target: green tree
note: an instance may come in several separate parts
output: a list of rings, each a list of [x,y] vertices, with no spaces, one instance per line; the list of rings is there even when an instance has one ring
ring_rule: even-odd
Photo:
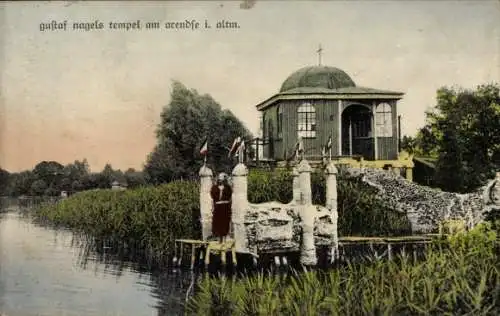
[[[61,183],[65,176],[64,171],[64,166],[58,162],[52,161],[43,161],[38,163],[33,170],[33,174],[34,174],[37,180],[43,180],[47,186],[47,187],[53,189],[49,192],[57,191],[57,192],[61,191],[60,187]]]
[[[416,141],[416,151],[424,155],[437,156],[436,183],[443,189],[449,191],[464,192],[473,190],[484,184],[487,179],[493,177],[493,171],[500,169],[500,89],[497,84],[479,85],[475,90],[443,87],[437,91],[437,105],[433,111],[426,113],[426,125],[419,131]]]
[[[65,166],[63,172],[66,178],[70,179],[71,181],[80,180],[80,182],[82,178],[86,176],[90,173],[90,169],[88,165],[87,159],[83,159],[82,161],[75,160],[74,162]]]
[[[80,180],[74,180],[71,185],[71,191],[76,192],[81,191],[85,188],[84,187],[82,183],[82,181],[85,179],[83,178]]]
[[[137,171],[133,168],[129,168],[124,174],[125,180],[129,188],[135,188],[137,187],[146,185],[146,180],[143,172],[139,171]]]
[[[36,196],[43,195],[48,188],[48,186],[46,182],[42,179],[38,179],[33,182],[31,186],[31,194]]]
[[[416,138],[414,137],[408,136],[406,135],[402,137],[401,144],[401,149],[411,154],[415,153],[416,147],[417,149],[416,142]]]
[[[201,95],[195,90],[188,89],[180,83],[175,81],[172,86],[171,100],[168,106],[164,108],[161,114],[161,121],[157,130],[157,144],[148,157],[144,170],[149,181],[153,183],[167,182],[175,179],[195,177],[203,162],[199,153],[199,149],[204,139],[208,139],[209,152],[206,162],[218,171],[229,172],[234,163],[227,158],[229,148],[236,137],[241,136],[247,139],[251,138],[251,134],[235,116],[229,110],[222,110],[221,106],[209,95]]]
[[[34,175],[32,171],[26,170],[28,171],[23,171],[18,173],[14,173],[10,175],[7,190],[7,195],[12,196],[31,195],[31,187],[32,183],[36,180],[36,176]]]
[[[10,174],[7,170],[5,170],[0,167],[0,195],[4,195],[7,194]]]

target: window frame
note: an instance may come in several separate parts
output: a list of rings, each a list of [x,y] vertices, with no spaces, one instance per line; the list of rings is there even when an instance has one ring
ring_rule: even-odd
[[[296,129],[298,138],[316,138],[317,134],[317,123],[316,110],[313,104],[309,102],[303,102],[297,109],[297,116]]]
[[[375,113],[375,123],[376,133],[377,137],[393,137],[393,107],[390,103],[386,102],[382,102],[377,105]]]

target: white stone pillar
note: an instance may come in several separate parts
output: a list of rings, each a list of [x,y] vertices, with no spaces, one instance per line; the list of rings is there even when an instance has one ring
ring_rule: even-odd
[[[299,180],[299,173],[296,167],[295,166],[292,170],[293,184],[292,183],[293,193],[293,197],[292,202],[296,204],[300,204],[301,202],[301,192]]]
[[[203,240],[207,240],[207,238],[211,235],[212,217],[212,211],[213,205],[212,200],[210,195],[210,191],[213,184],[212,181],[212,177],[213,175],[212,170],[205,165],[201,167],[199,172],[200,180],[200,218],[202,229],[202,236]]]
[[[330,162],[326,168],[326,207],[333,210],[337,211],[337,201],[338,197],[337,192],[337,177],[338,171],[334,163]]]
[[[298,168],[299,178],[299,185],[301,193],[301,200],[304,205],[308,205],[312,204],[312,198],[311,179],[311,175],[312,169],[310,165],[306,159],[303,159],[299,164]]]
[[[299,207],[300,211],[299,215],[302,221],[302,245],[300,261],[303,265],[309,266],[317,264],[316,250],[314,240],[314,227],[316,207],[312,205],[311,173],[312,169],[307,160],[303,159],[300,163],[298,168],[299,176],[299,180],[302,197],[301,201],[303,201]]]
[[[235,247],[237,252],[248,252],[246,231],[244,222],[245,220],[245,216],[249,206],[247,194],[247,186],[248,188],[247,179],[248,171],[246,167],[243,163],[238,163],[233,170],[232,174],[233,176],[233,184],[232,207],[232,222],[234,235]]]
[[[331,248],[331,263],[339,257],[338,244],[338,204],[337,181],[337,177],[338,171],[334,163],[330,162],[326,168],[326,206],[330,211],[330,217],[333,224],[334,230],[332,233],[333,237],[333,244]]]

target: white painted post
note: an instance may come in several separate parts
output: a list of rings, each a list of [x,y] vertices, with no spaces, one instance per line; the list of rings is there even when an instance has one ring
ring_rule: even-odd
[[[334,163],[330,162],[326,168],[326,206],[330,211],[330,216],[334,227],[333,236],[333,244],[331,248],[331,262],[338,258],[338,247],[339,249],[338,240],[338,227],[337,229],[338,221],[338,204],[337,181],[337,177],[338,171]]]
[[[304,205],[312,205],[312,198],[311,179],[311,175],[312,169],[310,165],[306,159],[303,159],[299,164],[298,168],[299,178],[299,186],[301,193],[301,200]]]
[[[203,165],[199,171],[200,181],[200,218],[202,229],[202,236],[203,240],[207,240],[211,234],[212,214],[212,209],[213,205],[212,200],[210,195],[210,191],[212,186],[212,177],[213,175],[212,170],[205,165]]]
[[[232,220],[236,253],[237,252],[248,252],[246,231],[244,222],[246,213],[249,205],[247,195],[247,187],[248,189],[247,179],[248,171],[246,167],[243,163],[238,163],[233,170],[232,174],[233,176],[233,184],[232,207]]]
[[[292,171],[293,183],[293,198],[292,202],[296,204],[300,204],[301,202],[301,192],[299,178],[299,173],[297,168],[295,166]]]
[[[307,160],[303,159],[300,163],[298,168],[299,176],[299,183],[302,196],[299,215],[300,215],[302,222],[302,245],[300,261],[302,265],[311,266],[317,264],[316,250],[314,240],[314,225],[316,208],[312,204],[311,175],[312,169]]]
[[[326,168],[326,207],[337,212],[337,201],[338,197],[337,192],[337,177],[338,171],[334,163],[330,162]]]

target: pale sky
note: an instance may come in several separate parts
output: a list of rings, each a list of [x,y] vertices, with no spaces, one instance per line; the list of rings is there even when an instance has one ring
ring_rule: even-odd
[[[357,85],[404,92],[405,96],[399,103],[403,134],[414,134],[424,123],[424,111],[435,104],[435,90],[442,86],[457,85],[472,89],[479,84],[500,81],[500,1],[354,1],[258,1],[251,10],[240,9],[240,1],[168,2],[111,2],[81,3],[49,2],[1,3],[0,98],[0,166],[10,171],[31,169],[42,160],[54,160],[64,164],[86,157],[93,171],[100,171],[108,161],[115,168],[141,168],[156,141],[155,132],[162,108],[169,103],[172,78],[178,80],[188,87],[210,95],[225,108],[229,109],[256,135],[259,126],[257,104],[277,92],[285,78],[300,67],[318,64],[316,50],[321,42],[323,49],[323,64],[340,68],[347,72]],[[219,20],[237,21],[241,28],[230,30],[178,30],[108,30],[108,23],[141,20],[143,24],[150,21],[183,21],[187,19],[203,23],[206,18],[213,24]],[[81,31],[40,31],[40,23],[53,21],[104,22],[105,30]]]

